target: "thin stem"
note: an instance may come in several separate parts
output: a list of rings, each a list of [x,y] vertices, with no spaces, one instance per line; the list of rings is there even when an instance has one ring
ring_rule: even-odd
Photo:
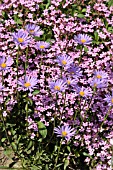
[[[81,51],[78,63],[80,64],[82,57],[82,45],[80,48],[80,53]]]
[[[58,160],[61,147],[62,143],[62,139],[60,142],[60,147],[59,145],[57,156],[55,160],[55,164],[53,170],[57,169],[56,168],[56,167]]]
[[[17,83],[17,90],[16,88],[17,97],[18,109],[19,107],[19,100],[18,102],[19,97],[18,86],[18,65],[19,53],[20,47],[18,45],[18,50],[16,60],[16,65],[17,77],[16,75]]]
[[[28,65],[28,46],[26,49],[26,55],[25,68],[25,74],[26,76],[26,72]]]

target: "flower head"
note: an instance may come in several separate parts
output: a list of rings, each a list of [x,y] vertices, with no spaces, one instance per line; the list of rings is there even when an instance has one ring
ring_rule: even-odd
[[[75,129],[70,127],[71,126],[68,125],[64,126],[60,126],[62,127],[58,126],[58,128],[54,128],[54,133],[58,134],[57,135],[57,137],[62,137],[66,139],[67,140],[69,140],[73,135],[74,137],[75,131]]]
[[[36,44],[36,49],[40,50],[41,51],[46,51],[46,49],[50,47],[50,43],[42,41],[38,41]]]
[[[91,86],[97,88],[103,88],[107,86],[107,82],[104,80],[96,78],[94,78],[90,83]]]
[[[2,56],[0,59],[0,70],[8,70],[13,63],[13,59],[10,57],[9,56],[6,60],[6,57]]]
[[[30,24],[32,23],[28,24],[25,26],[25,27],[29,34],[32,34],[30,35],[41,37],[39,36],[43,34],[43,32],[41,29],[40,31],[40,27],[34,24]]]
[[[95,78],[102,80],[103,79],[107,79],[108,78],[108,74],[104,71],[96,71],[94,72]]]
[[[78,68],[80,67],[73,65],[75,64],[71,64],[69,68],[67,70],[70,74],[72,77],[80,77],[82,74],[81,68]]]
[[[109,94],[106,95],[104,100],[108,103],[109,106],[113,106],[113,91],[112,89],[112,94],[111,95]]]
[[[70,86],[75,87],[78,81],[78,79],[77,78],[73,78],[67,77],[69,78],[65,77],[63,78],[64,82],[68,85],[66,86]]]
[[[51,91],[53,92],[57,92],[55,93],[60,92],[64,92],[66,88],[66,83],[61,79],[60,79],[55,82],[53,81],[49,83]]]
[[[90,90],[82,86],[81,88],[79,87],[77,88],[77,92],[79,96],[83,97],[92,96],[92,91],[88,91]]]
[[[37,78],[28,76],[27,77],[26,75],[24,80],[22,79],[21,78],[18,82],[19,85],[23,87],[24,91],[28,90],[32,91],[35,87],[38,82]]]
[[[87,45],[91,43],[92,39],[91,37],[86,34],[79,34],[76,36],[74,36],[74,40],[79,44],[83,45]]]
[[[28,32],[23,30],[24,29],[20,29],[20,31],[19,29],[17,33],[13,33],[13,39],[16,45],[27,45],[30,41],[30,37],[28,36]]]
[[[72,58],[69,57],[71,56],[65,55],[59,55],[56,60],[57,63],[61,66],[69,67],[71,63],[72,65],[73,62]]]

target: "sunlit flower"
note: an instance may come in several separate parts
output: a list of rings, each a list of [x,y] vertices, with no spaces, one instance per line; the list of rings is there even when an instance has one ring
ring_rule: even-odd
[[[31,34],[31,35],[40,37],[41,34],[42,36],[43,32],[40,28],[40,26],[30,23],[31,24],[27,24],[25,27],[29,34]]]
[[[91,43],[92,42],[92,38],[86,34],[79,34],[76,36],[75,34],[74,39],[78,44],[84,45],[87,45]]]
[[[107,79],[108,78],[108,74],[104,71],[95,71],[94,74],[95,78],[100,79]]]
[[[109,94],[105,95],[105,99],[104,99],[108,104],[108,106],[113,106],[113,91],[112,89],[112,94],[111,95]]]
[[[36,44],[36,49],[40,50],[41,51],[45,51],[50,47],[50,43],[42,41],[38,41]]]
[[[81,88],[79,87],[77,88],[77,92],[79,96],[83,97],[92,96],[92,91],[91,91],[88,89],[82,86]]]
[[[53,81],[49,83],[51,91],[53,92],[57,92],[55,93],[60,92],[64,92],[66,88],[66,83],[61,79],[60,79],[55,82]]]
[[[27,77],[26,75],[24,80],[22,79],[21,78],[18,82],[19,85],[23,87],[24,91],[28,90],[32,91],[34,89],[38,82],[37,78],[28,76]]]
[[[2,56],[1,58],[0,56],[0,70],[8,70],[13,63],[13,59],[10,57],[9,56],[6,60],[6,57]]]
[[[77,78],[73,78],[67,77],[69,78],[65,77],[63,79],[65,83],[69,86],[73,86],[72,87],[76,86],[76,85],[78,81],[78,79]]]
[[[70,56],[66,55],[59,55],[55,61],[61,66],[69,67],[71,63],[72,65],[73,61],[73,60]]]
[[[28,36],[28,32],[22,29],[21,29],[19,30],[17,31],[19,32],[15,32],[11,35],[13,35],[13,39],[16,45],[28,45],[28,44],[30,41],[30,37]]]
[[[55,126],[54,131],[54,133],[58,134],[57,135],[57,137],[62,137],[66,139],[67,140],[69,140],[73,135],[74,137],[75,131],[75,129],[70,127],[69,125],[65,125],[67,126],[62,126],[60,127],[59,125],[57,129]]]

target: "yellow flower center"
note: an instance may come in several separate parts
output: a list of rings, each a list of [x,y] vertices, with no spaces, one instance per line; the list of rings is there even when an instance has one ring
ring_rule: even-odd
[[[40,48],[43,49],[46,47],[44,45],[40,45]]]
[[[7,64],[6,66],[6,63],[3,63],[0,65],[2,68],[6,68]]]
[[[111,103],[113,103],[113,97],[111,100]]]
[[[81,91],[79,92],[80,96],[84,96],[85,95],[84,91]]]
[[[23,85],[26,87],[30,87],[32,85],[28,82],[27,82]]]
[[[99,79],[103,77],[100,75],[95,76]]]
[[[33,33],[34,33],[34,30],[31,30],[28,32]]]
[[[59,91],[60,89],[60,87],[59,86],[55,86],[54,89]]]
[[[97,87],[97,84],[95,82],[93,86],[96,87]]]
[[[76,74],[74,72],[70,72],[72,74]]]
[[[85,39],[81,39],[81,42],[84,43],[87,41]]]
[[[71,84],[70,80],[67,80],[67,84],[70,85]]]
[[[24,39],[22,38],[18,38],[18,40],[20,43],[24,42]]]
[[[62,131],[62,135],[63,137],[67,136],[67,132],[66,131]]]
[[[68,63],[64,60],[62,60],[62,64],[65,65]]]

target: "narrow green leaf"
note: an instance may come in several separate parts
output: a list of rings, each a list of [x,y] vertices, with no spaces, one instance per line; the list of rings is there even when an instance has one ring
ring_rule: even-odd
[[[37,95],[40,91],[39,90],[35,90],[33,93],[33,95]]]
[[[77,17],[82,18],[86,17],[82,14],[78,14]]]

